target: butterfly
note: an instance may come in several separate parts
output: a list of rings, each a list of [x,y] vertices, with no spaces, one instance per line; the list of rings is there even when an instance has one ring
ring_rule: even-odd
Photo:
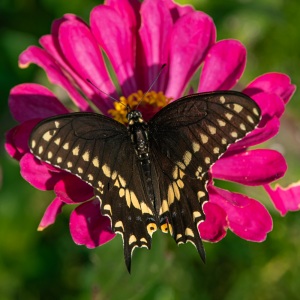
[[[137,247],[151,248],[152,234],[158,229],[166,233],[170,233],[178,245],[184,243],[191,242],[197,249],[203,261],[205,260],[205,252],[197,226],[206,218],[202,207],[209,199],[207,188],[210,167],[224,154],[229,145],[239,140],[254,129],[260,121],[260,108],[252,99],[243,93],[231,91],[219,91],[189,95],[181,98],[164,107],[146,123],[140,111],[131,109],[128,113],[128,127],[106,116],[94,113],[79,112],[56,116],[41,121],[32,131],[29,144],[32,153],[39,159],[76,175],[94,188],[95,196],[100,200],[101,214],[110,217],[112,230],[122,235],[125,262],[129,272],[133,250]]]

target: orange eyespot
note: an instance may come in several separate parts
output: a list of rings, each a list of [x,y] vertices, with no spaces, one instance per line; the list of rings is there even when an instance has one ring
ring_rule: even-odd
[[[163,224],[162,224],[160,228],[162,232],[167,233],[171,233],[169,234],[173,235],[173,229],[171,224],[167,222]]]
[[[147,231],[150,236],[152,236],[153,232],[155,232],[157,229],[157,225],[154,223],[149,223],[147,226]]]

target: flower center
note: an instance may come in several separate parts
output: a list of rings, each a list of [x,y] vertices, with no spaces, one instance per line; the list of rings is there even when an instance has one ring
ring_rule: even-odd
[[[120,97],[120,102],[114,102],[114,108],[107,111],[116,121],[125,124],[129,123],[126,117],[128,112],[127,107],[128,105],[132,110],[135,109],[140,101],[141,101],[138,107],[141,112],[142,112],[143,116],[146,121],[148,120],[157,112],[163,107],[167,105],[172,99],[165,96],[163,92],[150,91],[145,94],[140,90],[136,92],[131,94],[127,98],[123,96]]]

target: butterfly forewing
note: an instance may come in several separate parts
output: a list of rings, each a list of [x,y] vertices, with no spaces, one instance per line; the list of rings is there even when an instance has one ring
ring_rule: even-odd
[[[48,119],[38,124],[31,134],[30,143],[31,151],[40,159],[78,176],[91,185],[95,190],[95,195],[100,199],[102,214],[110,217],[113,230],[122,235],[124,244],[124,252],[126,264],[130,271],[131,254],[135,247],[151,247],[151,235],[156,229],[155,212],[144,191],[138,163],[134,149],[125,126],[111,119],[98,114],[86,113],[75,113]]]
[[[209,179],[208,170],[217,159],[225,152],[229,145],[242,138],[256,127],[260,119],[260,109],[254,101],[242,93],[228,92],[220,92],[190,95],[174,102],[157,113],[149,123],[149,131],[151,150],[158,177],[157,184],[162,188],[159,189],[160,205],[157,209],[161,226],[166,227],[166,223],[171,225],[168,229],[178,244],[190,241],[195,245],[203,259],[204,253],[198,231],[198,224],[204,220],[203,204],[208,200],[207,184]]]

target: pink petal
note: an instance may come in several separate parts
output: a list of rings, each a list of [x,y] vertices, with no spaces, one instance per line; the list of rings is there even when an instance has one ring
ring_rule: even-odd
[[[68,110],[61,103],[56,97],[53,93],[46,88],[40,85],[36,84],[25,83],[16,86],[11,90],[9,100],[9,107],[12,114],[15,119],[19,122],[24,122],[31,119],[38,118],[45,118],[60,114],[68,113]]]
[[[235,40],[223,40],[218,42],[212,47],[208,53],[207,57],[205,59],[203,69],[201,73],[200,79],[200,83],[198,88],[198,92],[204,92],[218,90],[228,90],[235,86],[238,81],[242,75],[245,68],[246,62],[246,49],[239,41]]]
[[[67,73],[69,78],[72,78],[72,81],[81,88],[83,87],[85,93],[90,100],[95,93],[91,87],[92,86],[88,86],[87,83],[86,78],[82,79],[73,69],[68,63],[65,58],[63,53],[62,53],[58,38],[59,26],[60,28],[61,24],[69,20],[71,21],[74,20],[85,24],[84,21],[77,16],[72,14],[66,14],[61,18],[53,21],[51,29],[51,34],[42,36],[39,41],[43,47],[57,62],[63,70]],[[92,111],[91,107],[86,107],[87,104],[85,99],[82,103],[82,97],[74,99],[75,104],[83,111]]]
[[[93,189],[92,187],[76,176],[71,174],[67,174],[67,176],[65,176],[55,184],[54,189],[54,190],[56,194],[59,198],[62,201],[68,204],[83,202],[93,197],[94,196]]]
[[[64,175],[59,172],[51,172],[48,167],[46,163],[42,162],[29,153],[27,153],[21,158],[20,163],[20,169],[22,177],[32,185],[38,189],[43,190],[53,190],[56,183]]]
[[[198,228],[199,228],[201,238],[204,240],[212,242],[217,242],[224,238],[226,235],[227,230],[228,226],[227,216],[224,210],[219,206],[213,203],[209,202],[207,202],[204,206],[204,210],[206,218],[205,221],[200,223]]]
[[[61,24],[59,28],[59,42],[65,58],[72,67],[84,80],[89,79],[100,89],[116,98],[119,96],[115,93],[115,88],[108,74],[102,55],[95,39],[91,33],[88,27],[81,22],[76,20],[71,21],[67,21]],[[112,107],[112,101],[107,99],[107,96],[101,94],[101,99],[98,95],[99,91],[95,89],[95,94],[96,96],[91,99],[98,107],[103,109],[103,107],[107,109]],[[86,82],[86,86],[90,89],[88,82]],[[80,87],[84,90],[84,86]]]
[[[225,180],[232,181],[246,185],[250,185],[251,186],[267,184],[281,177],[285,174],[287,167],[284,157],[278,152],[274,150],[264,149],[255,149],[257,150],[252,150],[230,156],[224,156],[215,163],[212,168],[212,173],[213,177]]]
[[[63,15],[63,17],[54,20],[51,25],[51,34],[54,38],[56,41],[54,42],[58,42],[57,41],[58,36],[59,28],[61,25],[63,23],[67,21],[77,21],[83,23],[81,24],[85,24],[85,22],[78,16],[74,14],[70,13],[67,13]],[[58,47],[59,49],[59,46]]]
[[[171,13],[172,17],[174,23],[185,14],[190,13],[194,11],[194,9],[192,5],[182,5],[178,4],[171,0],[164,0],[164,2],[167,6]]]
[[[33,119],[35,120],[30,120],[23,123],[9,130],[6,134],[5,148],[9,155],[13,158],[19,161],[24,154],[29,152],[28,142],[31,132],[34,127],[38,122],[41,119]]]
[[[61,53],[58,41],[55,41],[55,37],[52,35],[45,35],[40,38],[39,42],[42,46],[57,62],[64,71],[68,74],[69,78],[71,78],[74,83],[80,87],[85,86],[86,88],[87,84],[86,79],[82,79],[72,68],[72,67],[67,64],[62,53]],[[92,109],[88,106],[86,101],[80,94],[76,92],[76,93],[69,94],[74,103],[78,107],[83,111],[92,111]],[[94,93],[90,86],[88,90],[87,87],[84,91],[87,96],[87,98],[91,98]]]
[[[139,16],[139,12],[141,4],[139,0],[121,0],[123,1],[115,0],[106,0],[104,4],[112,8],[118,12],[120,16],[124,19],[125,23],[129,24],[130,27],[133,27],[140,23]]]
[[[75,243],[79,245],[84,245],[88,248],[94,248],[98,246],[102,245],[114,238],[115,234],[112,232],[111,227],[110,219],[106,216],[102,216],[100,210],[100,205],[99,200],[93,200],[80,205],[71,213],[70,220],[70,229],[71,235]]]
[[[44,69],[47,74],[48,78],[51,83],[56,84],[60,86],[67,91],[69,95],[76,105],[82,110],[89,110],[89,105],[72,84],[62,71],[60,67],[54,59],[46,51],[35,46],[30,46],[20,55],[19,60],[19,66],[22,68],[26,68],[29,64],[33,63],[39,66]]]
[[[275,207],[281,214],[283,216],[289,211],[296,211],[300,210],[300,183],[298,182],[293,184],[292,184],[285,188],[281,187],[280,185],[276,185],[275,189],[272,189],[269,184],[264,186],[265,189],[268,193],[271,199],[275,206]]]
[[[194,12],[186,14],[175,23],[171,36],[170,41],[169,75],[168,80],[168,86],[166,92],[167,95],[176,99],[181,96],[187,84],[204,59],[210,48],[215,42],[216,34],[216,30],[212,19],[207,15],[201,12]]]
[[[258,242],[264,241],[268,232],[272,231],[272,219],[266,208],[259,202],[244,195],[231,192],[214,187],[209,187],[210,201],[218,205],[223,208],[227,215],[230,230],[240,237],[246,240]]]
[[[17,132],[18,126],[15,127],[6,132],[5,137],[5,144],[4,144],[6,152],[13,158],[17,160],[20,160],[22,156],[22,155],[17,149],[15,145],[14,137],[16,132]]]
[[[268,73],[258,77],[251,82],[243,92],[250,96],[252,96],[258,93],[263,92],[275,94],[282,98],[285,103],[289,101],[295,91],[296,86],[291,83],[290,77],[284,74],[278,73]]]
[[[92,10],[90,20],[92,32],[100,46],[102,47],[110,60],[115,71],[124,95],[126,96],[137,90],[136,82],[134,79],[134,71],[136,47],[136,37],[135,39],[137,28],[135,27],[129,27],[127,23],[124,22],[123,16],[119,15],[115,10],[107,6],[101,5],[96,7]]]
[[[274,117],[280,118],[284,112],[285,108],[285,106],[283,100],[278,96],[279,95],[262,92],[260,93],[256,93],[256,94],[252,96],[252,98],[259,106],[261,110],[262,120],[262,122],[260,122],[260,126],[261,126]]]
[[[61,213],[62,209],[62,208],[65,204],[57,198],[55,198],[50,204],[47,208],[44,214],[38,227],[38,231],[42,231],[47,227],[55,223],[57,215]]]
[[[81,78],[79,74],[75,70],[74,72],[73,66],[68,64],[68,62],[63,53],[59,41],[59,29],[62,24],[67,21],[74,21],[79,22],[85,26],[85,22],[77,16],[72,14],[66,14],[61,18],[53,21],[51,29],[51,35],[46,35],[41,37],[39,41],[43,47],[59,64],[62,68],[74,82],[74,84],[80,88],[89,99],[97,98],[101,99],[100,95],[96,94],[94,88],[89,84],[87,82],[86,78]],[[77,99],[74,99],[75,104],[84,111],[92,111],[91,107],[86,107],[86,102],[84,99],[84,103],[81,103],[81,98]],[[106,110],[105,102],[103,100],[103,108],[101,105],[100,109]]]
[[[138,50],[140,55],[142,55],[143,63],[140,70],[137,70],[143,74],[141,85],[146,91],[154,81],[162,65],[168,61],[169,41],[169,35],[173,25],[171,15],[167,7],[163,1],[159,0],[147,0],[142,3],[140,14],[141,13],[142,22],[139,31],[139,35],[141,40],[142,48]],[[164,90],[164,82],[166,79],[166,72],[163,72],[153,87],[153,90],[158,90],[156,91]]]

